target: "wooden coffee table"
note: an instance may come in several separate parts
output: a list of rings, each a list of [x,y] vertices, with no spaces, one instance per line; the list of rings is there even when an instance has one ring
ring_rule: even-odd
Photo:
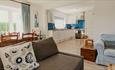
[[[108,66],[108,70],[115,70],[115,64],[109,64]]]

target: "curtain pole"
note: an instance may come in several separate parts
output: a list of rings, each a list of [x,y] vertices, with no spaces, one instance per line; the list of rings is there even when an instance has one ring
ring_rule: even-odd
[[[11,1],[23,4],[29,5],[30,7],[30,4],[19,1],[15,0],[9,0]]]

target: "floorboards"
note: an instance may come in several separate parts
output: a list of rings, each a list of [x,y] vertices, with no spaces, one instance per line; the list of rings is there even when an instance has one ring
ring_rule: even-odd
[[[61,43],[57,44],[59,51],[73,54],[78,55],[80,55],[80,48],[84,46],[81,44],[79,39],[71,39],[73,40],[68,40]],[[107,70],[107,67],[105,66],[98,65],[94,62],[92,62],[85,60],[84,65],[84,69],[87,70]]]

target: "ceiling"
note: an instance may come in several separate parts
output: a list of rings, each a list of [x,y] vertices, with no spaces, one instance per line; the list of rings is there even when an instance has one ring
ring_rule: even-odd
[[[91,4],[75,4],[73,5],[65,6],[54,9],[64,13],[69,14],[77,13],[90,10],[91,9],[95,7]]]
[[[95,0],[27,0],[30,2],[34,4],[40,5],[43,6],[48,9],[58,8],[66,6],[70,6],[76,4],[82,4],[87,3],[91,3]]]
[[[93,4],[94,0],[16,0],[18,1],[29,2],[29,3],[41,6],[47,9],[54,9],[60,11],[64,13],[72,13],[84,11],[89,9],[93,8]]]

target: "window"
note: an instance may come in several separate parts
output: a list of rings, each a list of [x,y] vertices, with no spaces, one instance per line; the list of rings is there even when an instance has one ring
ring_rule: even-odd
[[[54,19],[54,21],[56,29],[64,29],[65,25],[65,21],[64,18],[58,17],[55,16]]]
[[[3,32],[8,31],[8,11],[2,10],[0,10],[0,32]]]
[[[23,32],[23,27],[21,13],[21,5],[20,8],[18,6],[17,8],[5,6],[0,6],[0,33],[11,32]]]

